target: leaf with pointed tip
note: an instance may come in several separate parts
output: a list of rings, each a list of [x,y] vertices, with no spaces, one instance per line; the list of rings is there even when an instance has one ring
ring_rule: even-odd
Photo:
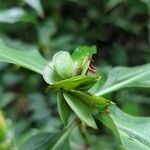
[[[148,87],[146,88],[150,87],[150,77],[149,79],[150,73],[150,63],[141,66],[133,67],[117,67],[113,69],[112,70],[108,75],[108,78],[105,84],[95,93],[97,96],[106,94],[107,93],[115,91],[122,88],[129,87]]]
[[[92,112],[90,108],[87,107],[89,106],[87,106],[81,101],[77,98],[69,94],[65,93],[63,94],[66,101],[70,107],[79,118],[80,119],[89,126],[96,129],[97,127],[97,126],[94,119],[92,115]]]
[[[59,90],[57,97],[57,101],[58,111],[61,119],[63,123],[63,124],[67,126],[68,122],[68,119],[71,111],[70,110],[70,109],[63,96],[63,93],[60,91]]]
[[[80,99],[84,102],[88,104],[94,105],[98,105],[104,108],[105,107],[109,105],[110,103],[111,102],[105,99],[105,98],[93,95],[94,94],[85,93],[81,91],[73,90],[71,90],[67,92],[69,92],[69,93],[75,96]]]
[[[69,53],[65,51],[61,51],[57,53],[53,56],[53,62],[56,70],[59,75],[64,79],[70,78],[74,76],[75,74],[74,62],[73,61]]]
[[[60,81],[54,84],[48,86],[47,91],[56,90],[58,90],[62,88],[68,90],[79,88],[80,90],[80,88],[85,89],[89,88],[96,83],[98,79],[97,77],[83,76],[77,76],[64,80]]]
[[[23,0],[23,1],[33,8],[41,18],[42,16],[43,18],[44,14],[43,9],[41,4],[41,0]]]
[[[74,52],[73,51],[72,57],[74,61],[77,61],[81,58],[87,56],[87,54],[91,56],[96,53],[96,47],[94,46],[79,46],[81,47],[77,47]]]
[[[28,50],[17,50],[10,48],[1,40],[0,41],[0,61],[11,63],[24,67],[28,69],[36,72],[40,74],[42,74],[43,70],[43,69],[46,65],[48,63],[47,60],[46,60],[42,57],[38,51],[34,50],[26,51]]]

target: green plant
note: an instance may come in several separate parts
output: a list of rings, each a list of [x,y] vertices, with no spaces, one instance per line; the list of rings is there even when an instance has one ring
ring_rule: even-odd
[[[113,131],[116,136],[119,136],[125,149],[140,150],[148,150],[150,147],[150,117],[134,117],[127,114],[120,110],[115,104],[115,103],[103,97],[103,95],[117,90],[122,88],[135,87],[142,87],[149,88],[150,86],[149,78],[150,74],[150,64],[146,64],[142,66],[134,67],[130,68],[124,67],[117,67],[113,69],[110,73],[106,82],[101,86],[99,86],[100,78],[99,74],[95,74],[95,68],[91,64],[92,55],[96,53],[95,47],[82,46],[77,48],[72,55],[65,51],[61,51],[55,54],[51,61],[46,60],[40,55],[38,51],[33,50],[27,51],[24,50],[20,51],[8,47],[1,39],[0,44],[0,61],[5,62],[12,63],[26,68],[42,75],[44,80],[49,84],[48,89],[47,87],[46,92],[57,91],[57,101],[58,111],[61,119],[65,127],[63,131],[57,132],[52,134],[47,132],[42,132],[32,137],[23,144],[20,148],[22,150],[30,149],[34,150],[41,149],[54,149],[52,150],[61,149],[71,149],[69,142],[69,135],[72,131],[72,129],[78,127],[85,140],[86,145],[90,147],[90,142],[87,136],[87,132],[88,128],[86,126],[96,129],[98,128],[97,124],[94,120],[98,120],[102,122]],[[77,117],[71,116],[69,120],[69,117],[72,110],[75,113]],[[93,67],[90,70],[89,67]]]

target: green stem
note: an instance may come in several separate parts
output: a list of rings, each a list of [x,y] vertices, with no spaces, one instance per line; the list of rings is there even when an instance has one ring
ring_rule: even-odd
[[[85,149],[87,149],[91,147],[91,143],[89,139],[89,134],[88,133],[85,125],[81,123],[80,125],[79,123],[79,129],[82,136],[84,140],[86,145],[85,144]]]

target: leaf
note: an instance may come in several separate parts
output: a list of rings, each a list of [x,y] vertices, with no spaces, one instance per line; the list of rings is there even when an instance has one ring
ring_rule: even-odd
[[[62,88],[67,90],[76,89],[76,88],[81,89],[85,89],[89,88],[94,84],[96,83],[98,79],[97,77],[85,76],[77,76],[73,77],[69,79],[63,80],[56,83],[48,86],[47,91],[49,91],[54,90],[54,91]]]
[[[69,53],[64,51],[61,51],[57,53],[53,56],[53,62],[56,70],[59,75],[64,79],[66,79],[74,76],[75,74],[74,62],[73,61]]]
[[[63,79],[58,75],[58,74],[55,69],[54,66],[53,62],[49,62],[45,67],[43,71],[43,77],[45,81],[49,84],[53,84]]]
[[[88,47],[90,46],[81,46],[77,48],[75,48],[77,49],[73,52],[72,57],[75,63],[76,73],[78,75],[85,75],[88,69],[92,56],[92,55],[96,53],[96,47],[94,46]]]
[[[39,124],[46,123],[46,122],[49,118],[51,114],[50,113],[49,107],[48,107],[46,102],[45,99],[45,98],[42,94],[38,93],[33,93],[29,95],[27,99],[28,100],[29,108],[28,108],[32,113],[33,114],[29,117],[33,120]]]
[[[91,56],[96,53],[96,47],[94,46],[81,46],[77,48],[76,48],[72,55],[73,60],[77,61],[78,60],[83,57],[84,57],[88,54]]]
[[[55,24],[54,21],[53,21],[50,19],[49,19],[45,21],[38,27],[38,38],[40,43],[43,47],[48,46],[49,46],[49,42],[51,45],[51,40],[52,36],[56,33],[57,29]],[[50,54],[51,56],[51,51]]]
[[[17,7],[13,7],[15,8],[11,8],[6,10],[1,10],[0,13],[0,22],[7,23],[14,23],[20,21],[22,18],[23,17],[26,15],[25,11],[21,8]]]
[[[70,113],[71,112],[69,107],[65,100],[61,91],[59,91],[57,97],[57,101],[58,111],[61,119],[64,125],[67,125],[68,124],[68,120]]]
[[[109,107],[110,114],[109,115],[113,121],[117,128],[120,135],[121,140],[124,146],[127,150],[149,150],[150,148],[150,117],[134,117],[127,114],[123,112],[117,107],[114,105],[113,105]]]
[[[40,133],[38,134],[33,136],[26,141],[19,149],[20,150],[26,150],[30,149],[35,150],[42,150],[40,149],[44,150],[48,150],[49,143],[53,137],[52,134],[48,133]]]
[[[122,0],[109,0],[107,4],[107,7],[110,9],[114,8],[116,6],[122,2],[124,1]]]
[[[83,102],[93,105],[100,105],[101,107],[105,107],[110,104],[110,101],[106,100],[105,98],[93,95],[94,94],[85,93],[81,91],[73,90],[69,90],[71,91],[67,91],[72,94],[83,101]]]
[[[42,16],[43,18],[44,14],[43,9],[41,4],[41,0],[23,0],[23,1],[33,8],[41,18]]]
[[[62,131],[57,133],[52,133],[46,132],[40,133],[36,135],[35,135],[30,138],[22,145],[21,146],[19,149],[20,150],[30,150],[28,149],[35,150],[50,150],[48,149],[55,150],[65,150],[65,148],[68,148],[68,150],[70,149],[70,145],[68,139],[68,137],[74,126],[75,125],[71,125],[70,127],[65,130]]]
[[[141,66],[135,67],[117,67],[113,69],[112,70],[108,75],[107,81],[106,82],[95,94],[98,96],[103,95],[107,93],[115,91],[122,88],[129,87],[150,87],[150,77],[149,79],[150,73],[150,64],[146,64]]]
[[[69,94],[65,93],[64,94],[63,93],[64,97],[68,104],[77,116],[85,123],[89,126],[96,129],[97,127],[97,126],[94,119],[92,115],[92,112],[90,108],[89,108],[77,98]]]
[[[10,48],[6,45],[5,44],[1,39],[0,41],[0,61],[11,63],[24,67],[28,69],[36,72],[40,74],[42,74],[43,70],[43,69],[46,65],[48,62],[42,57],[38,51],[34,50],[26,51],[28,50],[17,50]]]

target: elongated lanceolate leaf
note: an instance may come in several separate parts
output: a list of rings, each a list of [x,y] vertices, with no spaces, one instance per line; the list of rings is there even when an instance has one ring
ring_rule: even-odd
[[[28,69],[36,72],[40,74],[44,73],[43,72],[43,69],[46,65],[48,63],[47,60],[46,60],[42,57],[38,51],[34,50],[29,50],[31,51],[25,50],[17,50],[10,48],[1,40],[0,41],[0,61],[11,63],[24,67]]]
[[[28,4],[30,6],[36,11],[39,16],[43,17],[44,15],[43,9],[41,4],[41,0],[24,0],[24,2]]]
[[[102,97],[96,96],[91,94],[85,93],[81,91],[73,90],[72,90],[68,91],[68,92],[80,99],[84,102],[88,104],[94,105],[98,105],[102,107],[104,107],[110,104],[110,101],[109,101]]]
[[[118,90],[119,89],[127,87],[143,87],[147,88],[150,87],[150,64],[146,64],[141,66],[135,67],[117,67],[112,70],[108,75],[108,78],[106,82],[95,94],[99,96],[100,95],[101,95]]]
[[[63,93],[64,97],[68,104],[74,112],[79,118],[80,119],[89,126],[96,129],[97,128],[96,124],[92,115],[92,112],[90,108],[89,108],[77,98],[69,94],[65,93],[64,94]]]
[[[54,91],[62,88],[67,90],[76,89],[76,88],[81,89],[81,88],[84,89],[88,88],[95,84],[96,83],[98,79],[97,77],[83,76],[77,76],[64,80],[54,83],[56,84],[49,85],[49,88],[48,86],[47,91],[49,91],[54,90]]]
[[[63,93],[60,91],[59,90],[57,97],[57,101],[58,111],[61,119],[64,125],[67,125],[68,124],[68,120],[70,113],[71,112],[69,107],[63,96]]]
[[[127,150],[149,150],[150,148],[150,117],[137,117],[131,116],[123,112],[117,107],[114,105],[113,105],[109,107],[110,114],[109,115],[116,126],[118,130],[121,140],[124,146]]]

